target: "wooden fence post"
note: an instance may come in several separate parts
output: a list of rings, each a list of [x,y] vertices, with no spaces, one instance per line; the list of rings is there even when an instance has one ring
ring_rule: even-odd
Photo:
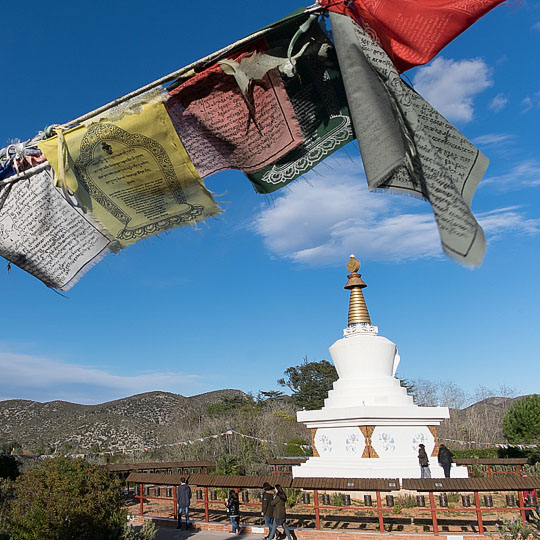
[[[141,517],[144,513],[143,502],[143,484],[139,484],[140,505],[140,511]]]
[[[434,493],[433,492],[429,492],[430,507],[431,511],[433,528],[433,533],[434,535],[438,535],[438,522],[436,512],[436,508],[435,504]]]
[[[382,509],[382,503],[381,498],[380,491],[376,491],[377,508],[379,524],[379,529],[381,533],[384,533],[384,519]]]
[[[313,493],[314,499],[315,519],[315,527],[316,529],[320,529],[320,514],[319,503],[318,490],[314,490]]]
[[[204,490],[204,497],[205,517],[205,522],[209,523],[209,513],[208,494],[208,487],[205,487]]]
[[[484,528],[482,515],[482,511],[481,509],[479,496],[478,492],[474,492],[475,503],[476,509],[478,526],[478,530],[479,534],[484,534]]]
[[[525,508],[523,493],[522,491],[518,491],[518,495],[520,511],[523,523],[527,522],[526,521],[526,516],[524,506]]]

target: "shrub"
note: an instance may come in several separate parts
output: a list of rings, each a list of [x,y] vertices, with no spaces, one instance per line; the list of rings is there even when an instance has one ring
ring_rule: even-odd
[[[149,520],[145,520],[145,521],[140,529],[136,531],[133,527],[126,525],[124,531],[123,540],[154,540],[158,533],[158,528],[153,522]]]
[[[292,507],[301,502],[302,502],[302,491],[288,488],[289,489],[285,489],[285,491],[287,495],[286,506],[288,507]]]
[[[240,463],[239,459],[233,456],[229,455],[222,455],[218,460],[216,464],[215,473],[217,475],[244,475],[245,473],[244,469]]]
[[[416,500],[414,496],[410,495],[406,495],[402,496],[396,497],[396,504],[398,504],[403,508],[412,508],[416,507]]]
[[[308,442],[304,439],[297,437],[289,440],[285,447],[285,457],[294,457],[313,456],[312,449],[308,447]]]
[[[345,504],[343,494],[339,493],[334,493],[331,497],[331,504],[334,506],[344,506]]]
[[[535,539],[540,538],[540,533],[537,528],[527,522],[523,523],[521,518],[513,518],[509,520],[502,520],[502,523],[497,523],[497,530],[502,538],[506,538],[510,537],[512,540]]]
[[[122,538],[127,513],[123,508],[124,501],[120,481],[108,475],[103,468],[78,459],[59,458],[45,460],[35,469],[22,475],[16,480],[14,491],[15,498],[11,501],[8,522],[12,537],[18,540],[113,540]]]
[[[0,455],[0,478],[6,478],[11,480],[15,480],[19,474],[19,465],[16,458],[10,455]]]

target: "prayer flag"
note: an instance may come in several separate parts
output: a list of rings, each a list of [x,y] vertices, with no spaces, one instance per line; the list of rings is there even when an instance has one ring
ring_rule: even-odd
[[[65,132],[60,136],[42,141],[39,146],[55,170],[58,179],[72,189],[78,199],[100,222],[114,241],[111,248],[118,250],[142,239],[180,225],[192,224],[220,213],[215,201],[202,182],[176,134],[158,91],[134,100],[112,110],[84,125]],[[65,138],[65,164],[59,157],[58,146],[62,144],[61,137]]]
[[[175,128],[200,176],[204,177],[225,169],[239,169],[247,173],[259,170],[276,161],[302,142],[302,132],[299,125],[277,69],[265,71],[260,79],[250,80],[245,96],[234,76],[224,73],[222,66],[216,64],[196,75],[171,91],[166,107]],[[245,52],[232,55],[228,62],[239,67],[247,61],[254,65],[258,58],[264,57],[267,45],[261,40],[249,46]]]
[[[0,197],[4,202],[0,209],[0,255],[9,261],[43,281],[49,287],[65,291],[74,285],[83,274],[109,252],[110,241],[100,230],[90,216],[68,202],[59,190],[53,186],[53,172],[50,166],[31,176],[0,187]]]
[[[331,17],[338,57],[367,178],[370,190],[383,189],[395,190],[424,198],[431,203],[438,226],[444,251],[466,264],[479,265],[486,251],[484,233],[469,209],[475,189],[488,165],[488,159],[428,103],[402,80],[388,56],[366,32],[348,16],[332,13]]]
[[[306,43],[310,44],[295,62],[296,74],[293,78],[284,78],[286,89],[303,132],[304,142],[272,165],[248,175],[256,190],[261,193],[270,193],[286,185],[308,171],[331,154],[354,139],[348,105],[333,46],[317,22],[313,22],[305,34],[299,38],[294,51],[301,50]],[[296,20],[271,32],[266,38],[271,48],[281,42],[289,43],[298,30],[299,24]]]
[[[364,29],[388,54],[399,72],[403,72],[413,67],[427,63],[444,47],[482,16],[505,0],[337,0],[319,0],[320,5],[336,13],[346,14],[362,25]]]

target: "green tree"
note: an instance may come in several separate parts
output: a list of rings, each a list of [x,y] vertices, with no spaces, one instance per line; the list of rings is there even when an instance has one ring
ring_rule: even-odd
[[[43,460],[37,468],[19,477],[15,483],[14,498],[10,506],[8,521],[13,538],[19,540],[113,540],[122,538],[127,513],[123,507],[124,499],[119,479],[113,478],[102,468],[79,459],[59,458]]]
[[[215,475],[244,475],[245,471],[237,458],[233,456],[229,455],[223,455],[216,461]]]
[[[318,362],[308,362],[306,356],[300,365],[288,368],[284,373],[285,377],[276,381],[282,386],[287,386],[291,389],[294,403],[300,407],[307,409],[316,409],[321,408],[326,397],[334,382],[338,379],[338,375],[334,365],[325,360]]]
[[[503,433],[510,444],[534,444],[540,442],[540,395],[535,394],[518,399],[511,405],[504,418],[503,423]]]
[[[227,396],[222,397],[220,401],[208,406],[207,411],[208,415],[215,417],[227,415],[232,413],[240,409],[251,410],[255,404],[253,397],[249,395],[242,396],[240,395],[236,395],[231,397]]]
[[[285,449],[285,457],[295,457],[312,456],[312,450],[306,440],[299,437],[291,438],[286,444]]]
[[[15,480],[19,474],[19,465],[15,457],[10,455],[0,455],[0,478],[6,478],[11,480]]]

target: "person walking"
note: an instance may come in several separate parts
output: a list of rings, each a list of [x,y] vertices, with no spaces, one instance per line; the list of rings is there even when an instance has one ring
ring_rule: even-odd
[[[418,458],[420,466],[421,478],[431,478],[431,473],[429,467],[429,462],[427,454],[425,450],[425,444],[419,444],[419,449]]]
[[[239,524],[240,513],[239,508],[240,507],[238,495],[235,490],[231,489],[229,492],[229,496],[226,502],[226,508],[229,515],[232,527],[231,534],[240,533],[241,531]]]
[[[289,529],[285,521],[286,519],[286,509],[285,504],[287,497],[281,485],[277,484],[275,485],[273,498],[271,504],[273,508],[273,521],[272,528],[269,535],[268,540],[273,540],[279,526],[281,526],[288,540],[293,540]]]
[[[273,488],[268,482],[264,482],[262,487],[261,500],[262,503],[261,516],[263,516],[265,523],[268,528],[268,535],[262,538],[263,540],[267,540],[270,534],[272,528],[273,522],[273,510],[274,508],[271,503],[273,498]]]
[[[180,478],[181,483],[177,489],[178,520],[177,530],[182,528],[182,513],[185,517],[186,527],[185,525],[186,530],[190,528],[189,513],[189,509],[191,497],[191,488],[187,483],[185,477]]]
[[[438,454],[438,461],[440,465],[443,469],[445,477],[450,479],[450,473],[451,467],[453,460],[453,454],[444,444],[440,444]]]
[[[524,504],[525,507],[531,508],[531,510],[525,510],[525,515],[526,521],[531,522],[533,517],[533,509],[535,510],[537,518],[540,518],[538,502],[536,489],[529,490],[523,490]],[[523,474],[522,477],[524,478],[528,478],[528,474]]]

